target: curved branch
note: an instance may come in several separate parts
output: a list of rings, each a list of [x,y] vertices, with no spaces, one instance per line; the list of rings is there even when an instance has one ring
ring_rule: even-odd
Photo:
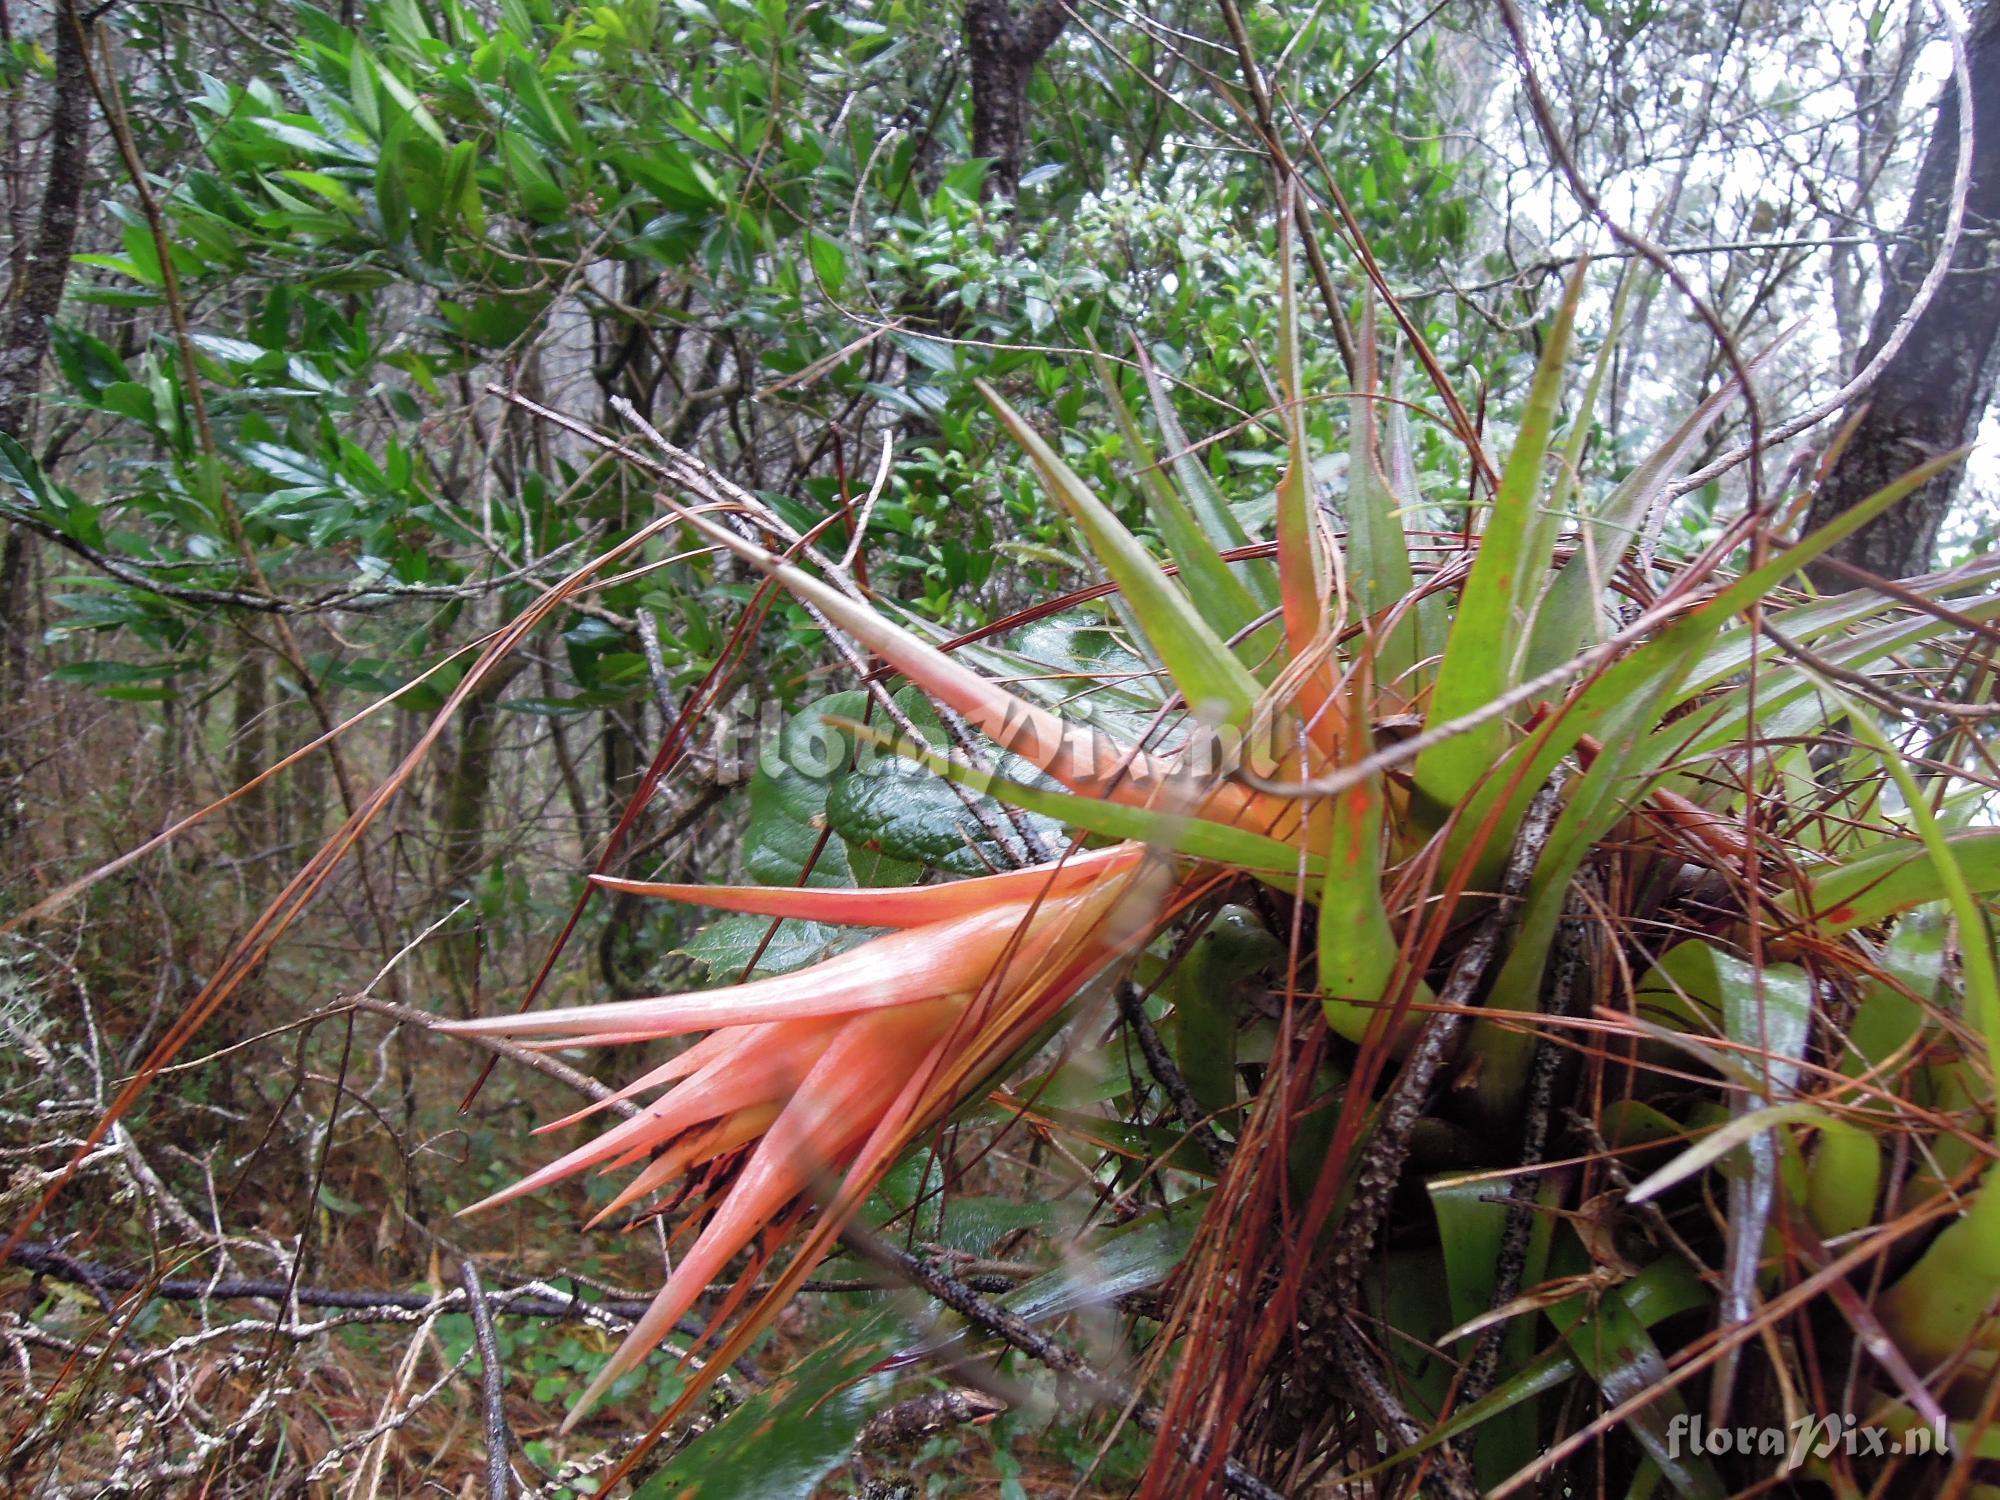
[[[1959,245],[1970,191],[1973,154],[1973,127],[1970,109],[1959,112],[1957,150],[1949,210],[1937,253],[1900,319],[1865,366],[1822,403],[1764,432],[1759,439],[1728,452],[1669,486],[1664,497],[1669,501],[1703,487],[1761,452],[1802,434],[1866,396],[1909,339],[1944,282]],[[1947,17],[1954,78],[1961,97],[1970,98],[1971,80],[1966,38],[1970,25],[1959,0],[1938,0]]]

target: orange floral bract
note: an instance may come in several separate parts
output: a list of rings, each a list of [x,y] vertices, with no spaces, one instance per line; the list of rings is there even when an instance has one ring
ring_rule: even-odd
[[[592,1045],[640,1042],[706,1029],[710,1033],[679,1057],[559,1125],[664,1085],[667,1091],[635,1114],[464,1212],[486,1209],[593,1167],[606,1172],[645,1163],[597,1221],[707,1166],[694,1188],[708,1195],[711,1216],[653,1303],[571,1413],[572,1424],[616,1380],[652,1351],[737,1255],[781,1222],[796,1199],[855,1165],[881,1160],[871,1143],[908,1139],[926,1124],[931,1076],[996,1065],[1045,1026],[1095,973],[1151,935],[1156,884],[1135,879],[1147,859],[1143,846],[1129,844],[1007,874],[918,889],[844,890],[625,886],[739,911],[868,924],[908,924],[803,970],[702,992],[441,1024],[439,1029]]]

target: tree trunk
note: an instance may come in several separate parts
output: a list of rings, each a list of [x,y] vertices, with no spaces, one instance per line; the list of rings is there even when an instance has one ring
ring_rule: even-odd
[[[48,166],[34,244],[7,296],[4,335],[0,340],[0,430],[20,438],[37,389],[40,366],[50,344],[49,326],[60,305],[76,237],[87,166],[89,91],[84,29],[73,0],[60,0],[55,14],[55,98],[50,122]]]
[[[458,736],[457,755],[444,791],[440,842],[445,858],[443,888],[447,891],[476,886],[485,857],[486,807],[493,800],[496,753],[497,707],[508,686],[527,664],[523,658],[513,657],[500,664],[460,706],[455,726]],[[479,968],[483,935],[476,914],[456,931],[441,938],[438,950],[443,970],[458,994],[462,1008],[469,1015]]]
[[[1930,457],[1959,446],[1976,430],[1991,396],[2000,337],[2000,246],[1995,245],[1995,226],[2000,224],[2000,0],[1986,0],[1967,43],[1973,111],[1972,157],[1964,224],[1950,273],[1866,397],[1866,411],[1810,508],[1809,527],[1824,525]],[[1898,324],[1937,253],[1949,213],[1958,148],[1960,99],[1955,80],[1942,96],[1895,255],[1861,360],[1864,367]],[[1932,567],[1937,539],[1962,470],[1958,466],[1933,479],[1842,543],[1829,555],[1880,576],[1898,579]],[[1824,585],[1845,586],[1849,576],[1822,563],[1813,573]]]
[[[50,339],[50,325],[61,304],[75,242],[86,175],[90,98],[85,27],[73,0],[58,0],[54,17],[54,102],[50,122],[47,170],[34,242],[10,285],[0,320],[0,432],[28,444],[28,423]],[[19,703],[25,689],[28,656],[30,572],[29,536],[18,527],[9,527],[0,554],[0,702]]]
[[[964,13],[964,31],[973,98],[973,154],[993,162],[982,187],[982,197],[1013,200],[1018,192],[1027,135],[1027,92],[1034,66],[1063,30],[1067,16],[1059,0],[1039,0],[1023,16],[1015,17],[1009,0],[967,0]]]

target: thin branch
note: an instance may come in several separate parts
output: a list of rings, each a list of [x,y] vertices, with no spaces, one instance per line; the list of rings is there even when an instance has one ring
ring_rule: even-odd
[[[1730,329],[1663,250],[1644,235],[1618,221],[1604,205],[1599,195],[1586,183],[1540,82],[1529,44],[1526,23],[1515,0],[1498,0],[1500,13],[1514,47],[1528,103],[1546,147],[1575,199],[1607,230],[1616,242],[1648,261],[1678,291],[1715,338],[1740,387],[1748,419],[1750,467],[1748,509],[1755,516],[1762,508],[1762,474],[1754,459],[1766,448],[1762,416],[1751,375]]]
[[[1903,692],[1888,686],[1869,674],[1833,662],[1815,653],[1778,630],[1767,619],[1761,622],[1761,630],[1784,651],[1814,673],[1853,689],[1876,704],[1900,715],[1922,718],[1937,715],[1964,720],[1979,720],[2000,717],[2000,704],[1959,704],[1942,697],[1927,697]]]
[[[1286,149],[1277,126],[1271,96],[1258,65],[1245,24],[1234,0],[1222,0],[1221,11],[1236,49],[1244,83],[1250,94],[1255,124],[1283,182],[1302,183],[1298,168]],[[1352,384],[1360,364],[1355,338],[1347,319],[1344,301],[1335,289],[1303,191],[1291,198],[1291,208],[1344,368]]]
[[[1061,1374],[1107,1404],[1130,1413],[1133,1421],[1148,1433],[1160,1433],[1162,1410],[1119,1382],[1095,1369],[1075,1350],[1035,1328],[1024,1318],[968,1287],[944,1270],[891,1244],[857,1224],[844,1231],[843,1237],[853,1249],[879,1264],[896,1271],[983,1330]],[[1284,1500],[1281,1495],[1233,1459],[1224,1458],[1222,1466],[1223,1485],[1230,1492],[1250,1500]]]
[[[1220,1173],[1227,1165],[1230,1153],[1218,1137],[1175,1062],[1166,1049],[1146,1011],[1140,990],[1126,980],[1116,985],[1116,1001],[1122,1018],[1137,1040],[1149,1071],[1161,1086],[1204,1158]]]
[[[1901,349],[1942,284],[1956,254],[1969,195],[1973,152],[1970,69],[1965,38],[1970,25],[1958,0],[1938,0],[1949,22],[1947,30],[1959,95],[1969,106],[1960,111],[1957,153],[1950,210],[1936,256],[1897,324],[1867,365],[1826,400],[1668,486],[1668,499],[1691,493],[1769,448],[1794,437],[1858,402],[1870,390]]]
[[[303,599],[291,599],[279,595],[170,583],[155,576],[156,570],[194,565],[162,562],[110,553],[82,541],[25,507],[0,500],[0,517],[48,539],[118,581],[164,598],[198,606],[214,606],[270,615],[297,616],[327,613],[373,613],[405,600],[465,600],[482,598],[544,570],[561,557],[596,539],[604,528],[598,523],[547,553],[505,573],[477,582],[452,585],[415,585],[386,580]]]
[[[508,1457],[515,1442],[505,1414],[505,1379],[489,1304],[473,1260],[466,1259],[460,1265],[460,1280],[467,1299],[481,1361],[488,1494],[491,1500],[509,1500],[516,1485]]]
[[[1561,782],[1553,781],[1538,792],[1525,814],[1504,874],[1497,903],[1459,953],[1437,998],[1437,1003],[1380,1106],[1379,1119],[1356,1171],[1353,1198],[1339,1225],[1333,1257],[1334,1342],[1341,1367],[1354,1386],[1362,1404],[1397,1447],[1420,1443],[1424,1432],[1401,1403],[1354,1324],[1354,1313],[1365,1305],[1360,1283],[1406,1165],[1414,1133],[1442,1067],[1454,1056],[1473,1001],[1508,930],[1561,807]],[[1477,1493],[1456,1450],[1441,1447],[1435,1484],[1453,1500]]]
[[[27,1241],[16,1248],[11,1263],[38,1276],[84,1286],[96,1292],[124,1292],[148,1285],[152,1298],[197,1302],[249,1300],[286,1302],[288,1285],[281,1279],[171,1277],[154,1282],[147,1272],[113,1267],[83,1260],[48,1242]],[[346,1311],[379,1311],[421,1315],[453,1310],[470,1299],[464,1288],[440,1293],[321,1287],[300,1284],[289,1296],[298,1306]],[[579,1297],[564,1299],[535,1288],[518,1288],[486,1294],[485,1303],[490,1314],[558,1319],[615,1318],[626,1323],[636,1321],[650,1304],[649,1299],[605,1299],[587,1303]]]

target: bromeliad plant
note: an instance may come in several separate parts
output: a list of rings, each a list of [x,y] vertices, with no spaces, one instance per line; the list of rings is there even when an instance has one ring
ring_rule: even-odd
[[[1107,362],[1099,369],[1158,555],[996,391],[988,400],[1108,579],[1112,625],[1132,651],[1108,683],[1085,668],[899,624],[757,501],[668,449],[666,517],[624,550],[675,524],[767,576],[876,667],[865,714],[826,718],[850,751],[887,747],[955,787],[986,835],[926,859],[976,852],[990,873],[904,884],[689,886],[598,875],[601,887],[777,921],[887,930],[808,967],[701,992],[451,1022],[440,1029],[572,1049],[703,1035],[616,1094],[627,1117],[477,1208],[595,1169],[631,1173],[598,1218],[654,1207],[691,1235],[652,1307],[585,1393],[572,1422],[721,1284],[706,1371],[727,1366],[829,1251],[900,1157],[1046,1043],[1080,996],[1123,986],[1121,1012],[1171,1044],[1144,1049],[1175,1128],[1204,1142],[1206,1165],[1169,1145],[1155,1188],[1201,1216],[1145,1362],[1165,1401],[1148,1495],[1187,1495],[1222,1484],[1228,1456],[1298,1494],[1335,1482],[1513,1494],[1559,1469],[1593,1486],[1709,1497],[1769,1475],[1753,1459],[1714,1461],[1686,1439],[1695,1416],[1739,1427],[1836,1410],[1977,1447],[2000,1346],[2000,1188],[1991,1183],[1992,1073],[2000,1020],[1987,894],[2000,886],[1979,712],[1954,700],[1988,697],[1999,562],[1831,598],[1801,588],[1801,569],[1951,460],[1926,465],[1816,535],[1790,541],[1777,511],[1755,509],[1693,560],[1665,561],[1640,546],[1682,466],[1733,393],[1717,394],[1605,496],[1588,498],[1579,477],[1611,338],[1557,436],[1581,268],[1551,328],[1505,463],[1491,464],[1467,421],[1451,423],[1480,482],[1476,522],[1439,530],[1417,488],[1403,423],[1363,367],[1342,486],[1310,450],[1297,314],[1287,278],[1273,364],[1286,462],[1266,540],[1220,494],[1142,357],[1157,452]],[[282,896],[163,1048],[219,1006],[409,773],[414,757]],[[580,575],[490,645],[459,694],[584,584]],[[1801,1471],[1846,1493],[1880,1476],[1839,1445]],[[1253,971],[1275,993],[1274,1018],[1235,1003]],[[843,817],[833,794],[811,817],[823,847]]]
[[[701,1225],[651,1310],[584,1396],[581,1411],[654,1347],[747,1248],[760,1268],[788,1236],[799,1250],[719,1353],[732,1355],[830,1245],[898,1156],[991,1080],[1100,977],[1115,983],[1179,957],[1221,901],[1256,897],[1286,1012],[1254,1097],[1231,1062],[1242,1019],[1217,1011],[1240,975],[1189,958],[1163,984],[1186,1077],[1162,1077],[1184,1123],[1228,1138],[1173,1313],[1151,1353],[1177,1441],[1161,1443],[1149,1493],[1216,1483],[1232,1448],[1292,1480],[1403,1470],[1451,1493],[1509,1492],[1595,1439],[1620,1436],[1591,1459],[1637,1493],[1722,1494],[1724,1471],[1684,1441],[1695,1411],[1784,1423],[1802,1403],[1917,1427],[1976,1415],[2000,1342],[2000,1190],[1988,1185],[1989,1062],[2000,1032],[1985,893],[2000,883],[1984,785],[1965,772],[1977,714],[1955,713],[1948,685],[1999,605],[1989,562],[1896,589],[1826,598],[1790,591],[1802,567],[1937,470],[1935,463],[1813,536],[1786,540],[1766,514],[1748,516],[1701,557],[1672,566],[1637,549],[1671,481],[1730,393],[1707,404],[1594,505],[1576,483],[1609,343],[1557,447],[1579,269],[1475,533],[1423,530],[1399,422],[1385,444],[1365,380],[1342,492],[1330,506],[1307,444],[1306,401],[1290,285],[1276,354],[1287,455],[1272,542],[1258,544],[1191,452],[1158,379],[1146,370],[1165,461],[1157,460],[1107,364],[1099,372],[1138,478],[1157,557],[996,391],[994,409],[1109,578],[1142,668],[1118,687],[1129,739],[1037,697],[1036,664],[968,644],[951,652],[719,521],[666,503],[705,541],[764,573],[991,746],[1043,774],[997,774],[969,738],[947,752],[926,737],[841,725],[858,745],[887,745],[989,805],[1068,830],[1067,851],[1022,867],[933,885],[849,888],[601,884],[728,912],[887,930],[800,971],[717,990],[450,1024],[560,1046],[618,1045],[707,1032],[619,1096],[666,1090],[625,1121],[487,1202],[498,1202],[590,1167],[638,1169],[599,1218],[648,1198]],[[1855,1460],[1809,1456],[1817,1477],[1852,1483]],[[738,1276],[717,1322],[737,1309],[753,1276]],[[1907,725],[1892,739],[1874,718],[1885,706]]]

